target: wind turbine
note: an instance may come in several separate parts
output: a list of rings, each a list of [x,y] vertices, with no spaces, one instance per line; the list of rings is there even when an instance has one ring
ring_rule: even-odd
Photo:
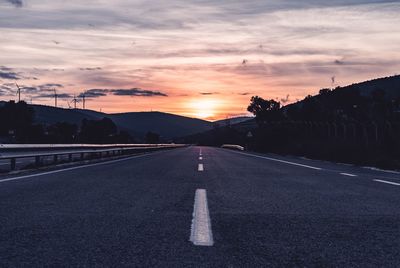
[[[79,101],[74,94],[74,99],[73,97],[72,101],[74,104],[74,109],[76,109],[76,106]]]
[[[18,101],[19,102],[20,102],[21,96],[21,88],[17,85],[19,84],[15,83],[17,87]]]
[[[83,109],[85,109],[85,100],[86,102],[85,96],[85,92],[83,92],[81,96],[82,96]]]

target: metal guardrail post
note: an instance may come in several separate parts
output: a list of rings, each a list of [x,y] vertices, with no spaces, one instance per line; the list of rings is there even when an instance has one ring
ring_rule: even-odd
[[[80,160],[84,160],[84,153],[81,153],[80,156]]]
[[[57,163],[58,161],[58,155],[54,155],[53,158],[54,163]]]
[[[69,154],[68,157],[69,162],[72,162],[72,154]]]
[[[10,168],[11,170],[15,170],[16,166],[16,159],[15,158],[11,158],[10,161],[10,166],[11,164]]]

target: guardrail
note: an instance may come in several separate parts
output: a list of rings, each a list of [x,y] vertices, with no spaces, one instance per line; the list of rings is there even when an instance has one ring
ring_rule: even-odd
[[[121,147],[125,148],[132,147],[169,147],[177,144],[0,144],[0,152],[9,151],[17,151],[21,150],[25,151],[30,150],[50,150],[71,149],[99,149],[112,148]]]
[[[220,147],[222,148],[231,149],[237,150],[244,151],[244,147],[239,145],[228,144],[224,144]]]
[[[83,144],[74,144],[72,145],[62,144],[0,144],[0,153],[6,152],[9,154],[0,154],[0,160],[10,160],[10,169],[11,171],[16,169],[17,159],[25,159],[30,158],[34,159],[34,166],[38,167],[43,165],[43,159],[50,157],[53,158],[52,164],[56,164],[60,162],[60,157],[64,156],[64,162],[72,162],[77,159],[72,157],[78,155],[79,155],[78,160],[82,161],[89,159],[99,159],[112,156],[120,156],[163,149],[170,149],[188,146],[183,144],[117,144],[105,145]],[[47,152],[39,152],[39,151],[47,150]]]

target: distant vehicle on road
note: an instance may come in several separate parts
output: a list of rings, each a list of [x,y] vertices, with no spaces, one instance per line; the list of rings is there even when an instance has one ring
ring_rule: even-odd
[[[244,151],[244,147],[239,145],[225,144],[224,144],[220,147],[223,148],[237,150]]]

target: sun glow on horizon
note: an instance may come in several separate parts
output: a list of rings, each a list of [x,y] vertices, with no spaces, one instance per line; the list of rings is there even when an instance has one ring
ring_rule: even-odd
[[[215,117],[215,116],[220,105],[220,104],[217,100],[209,99],[202,99],[200,100],[194,100],[189,103],[188,108],[190,110],[192,115],[198,118],[203,119],[209,119]]]

